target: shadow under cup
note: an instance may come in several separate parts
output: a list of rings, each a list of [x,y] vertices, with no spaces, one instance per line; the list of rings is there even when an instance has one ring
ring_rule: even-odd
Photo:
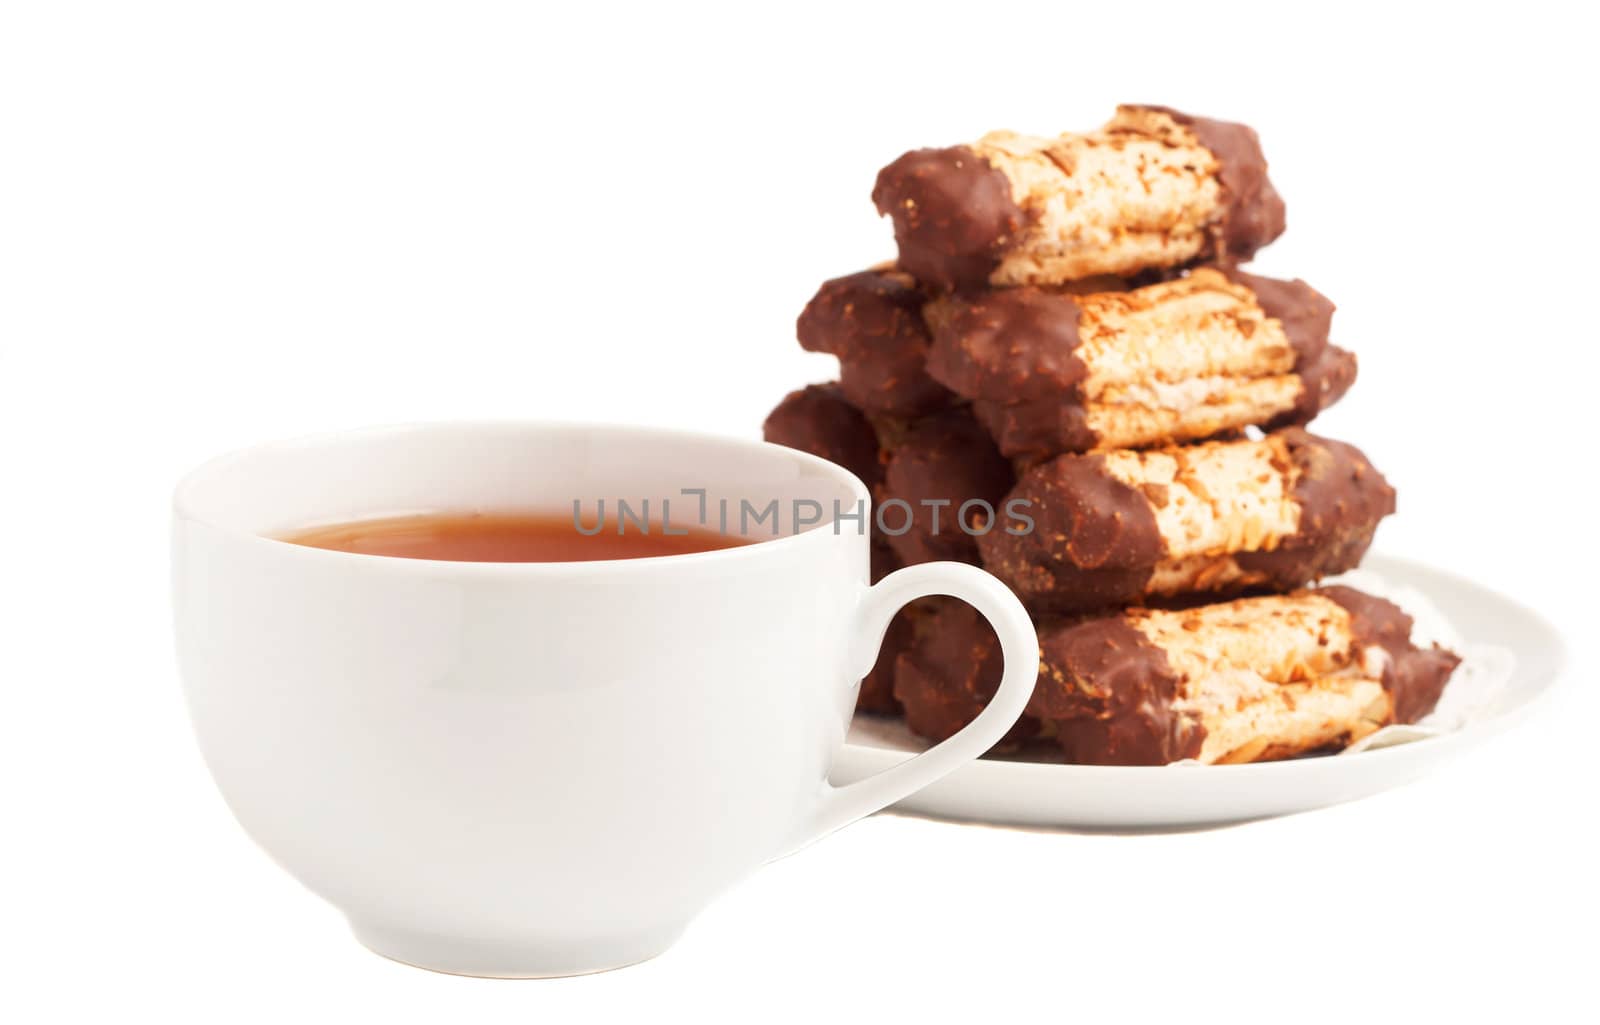
[[[861,482],[832,464],[775,446],[641,429],[551,425],[458,425],[379,429],[263,446],[211,462],[182,482],[175,499],[174,586],[179,653],[186,698],[205,759],[231,809],[251,836],[294,876],[347,914],[364,942],[383,954],[428,967],[484,975],[558,975],[616,967],[660,952],[718,892],[778,854],[822,798],[828,766],[847,729],[863,655],[850,640],[868,579],[867,494]],[[604,498],[609,517],[619,499],[659,520],[668,502],[673,524],[717,526],[728,509],[728,532],[776,540],[696,554],[609,562],[457,563],[356,555],[288,544],[270,537],[317,524],[416,513],[473,511],[569,513],[576,499],[591,516]]]

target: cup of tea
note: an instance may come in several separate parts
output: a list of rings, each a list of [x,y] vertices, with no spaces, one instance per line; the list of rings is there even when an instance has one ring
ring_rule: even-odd
[[[511,977],[570,975],[629,965],[664,951],[706,904],[755,869],[927,785],[996,744],[1025,708],[1037,670],[1037,640],[1026,613],[1004,585],[970,565],[937,562],[906,568],[868,586],[870,496],[861,481],[836,465],[777,445],[630,427],[500,423],[423,425],[366,430],[270,444],[219,458],[188,475],[175,493],[174,586],[178,649],[185,696],[204,757],[233,814],[259,845],[305,885],[345,913],[363,944],[398,961],[459,974]],[[889,620],[905,602],[936,593],[967,600],[990,620],[1003,646],[1005,674],[990,705],[959,734],[876,776],[836,788],[827,777]]]

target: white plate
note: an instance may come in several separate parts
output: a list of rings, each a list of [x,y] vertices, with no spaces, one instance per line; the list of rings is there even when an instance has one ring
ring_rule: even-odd
[[[1458,731],[1377,750],[1268,763],[1218,766],[1118,767],[1068,765],[986,758],[967,765],[894,807],[900,810],[961,820],[1020,825],[1090,829],[1162,829],[1221,824],[1314,809],[1371,795],[1413,781],[1467,747],[1477,744],[1519,720],[1554,685],[1566,657],[1558,631],[1542,617],[1506,597],[1456,575],[1402,559],[1374,555],[1363,564],[1394,583],[1417,588],[1433,601],[1469,643],[1501,645],[1515,654],[1516,671],[1492,703]],[[854,781],[891,765],[927,746],[899,725],[866,718],[853,727],[833,773],[836,784]]]

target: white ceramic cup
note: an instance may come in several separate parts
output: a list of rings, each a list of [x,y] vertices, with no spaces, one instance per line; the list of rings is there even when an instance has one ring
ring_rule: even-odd
[[[868,587],[869,538],[849,513],[869,502],[864,484],[834,464],[779,446],[648,429],[550,424],[440,424],[355,431],[263,446],[217,459],[186,477],[175,497],[174,579],[178,646],[186,697],[204,756],[229,806],[250,835],[290,873],[346,914],[363,944],[399,961],[460,974],[525,977],[577,974],[635,963],[664,950],[714,897],[756,868],[917,790],[993,746],[1019,716],[1034,685],[1038,645],[1030,621],[1010,591],[979,569],[955,563],[919,564]],[[723,501],[780,504],[779,538],[712,552],[622,561],[518,564],[441,562],[341,553],[271,539],[294,528],[414,512],[571,510],[573,502],[669,500],[674,524],[693,522],[701,499],[683,489],[704,489],[709,524]],[[888,621],[905,602],[934,593],[964,598],[990,619],[1002,643],[1006,669],[996,696],[976,720],[952,738],[874,777],[838,788],[826,781],[847,730],[859,681],[873,664]],[[822,524],[791,534],[813,503],[829,511]]]

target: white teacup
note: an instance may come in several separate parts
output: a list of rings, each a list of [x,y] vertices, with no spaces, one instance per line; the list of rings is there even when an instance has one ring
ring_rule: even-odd
[[[248,833],[297,879],[347,914],[361,942],[399,961],[457,974],[524,977],[576,974],[631,964],[663,951],[713,898],[760,865],[909,795],[994,745],[1020,715],[1035,681],[1038,643],[1026,613],[1006,587],[971,565],[915,565],[868,587],[869,538],[851,512],[868,507],[867,488],[841,467],[773,445],[646,429],[544,424],[448,424],[376,429],[266,445],[211,461],[181,483],[175,498],[175,621],[185,690],[203,754],[227,802]],[[271,539],[297,527],[416,512],[571,510],[573,501],[671,499],[673,521],[698,512],[699,494],[715,524],[720,501],[780,504],[779,538],[724,550],[626,561],[516,564],[430,561],[341,553]],[[990,619],[1004,647],[1005,677],[985,712],[957,735],[882,774],[841,788],[826,782],[847,730],[859,681],[872,665],[888,621],[905,602],[933,593],[962,597]],[[823,524],[790,534],[817,506],[829,511]]]

